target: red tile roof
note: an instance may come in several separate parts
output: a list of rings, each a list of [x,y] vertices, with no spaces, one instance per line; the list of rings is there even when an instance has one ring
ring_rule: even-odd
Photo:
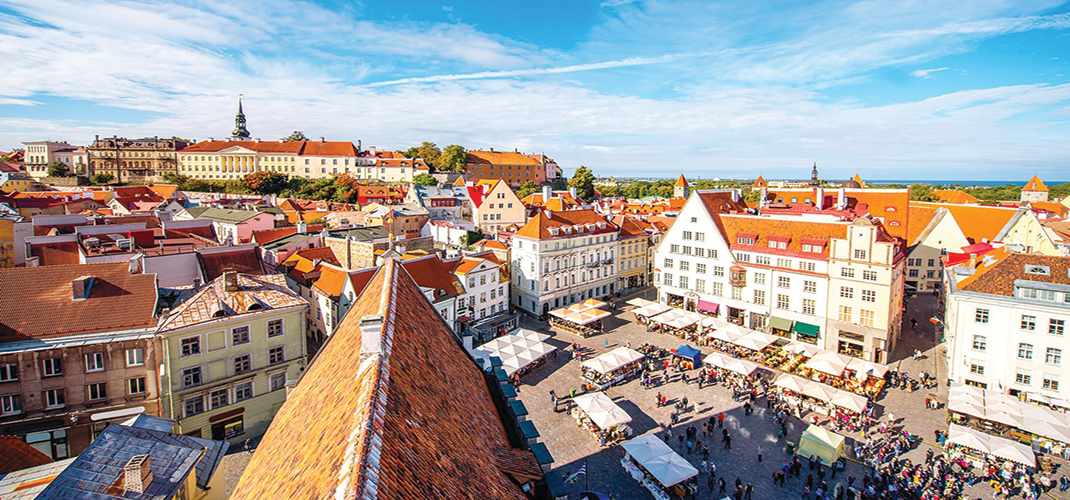
[[[525,499],[525,495],[499,466],[517,462],[527,465],[505,467],[507,472],[532,471],[529,460],[503,460],[498,451],[509,446],[480,370],[472,363],[406,271],[396,261],[387,261],[372,279],[340,326],[326,343],[274,419],[231,497],[236,500],[275,498],[466,498]],[[360,325],[363,318],[375,315],[382,319],[381,325]]]
[[[16,436],[0,436],[0,475],[28,468],[51,463],[52,459],[48,456],[34,448]]]
[[[63,241],[61,242],[37,243],[30,245],[30,255],[39,258],[38,265],[43,266],[76,265],[81,263],[78,243],[75,241]]]
[[[1040,191],[1045,192],[1050,191],[1040,178],[1035,174],[1030,181],[1021,189],[1024,191]]]
[[[303,150],[304,142],[299,141],[295,142],[285,142],[269,141],[265,142],[247,141],[203,141],[198,143],[190,145],[179,151],[180,153],[219,152],[234,147],[242,147],[251,150],[263,153],[287,153],[298,154]]]
[[[908,222],[908,229],[907,244],[911,246],[917,244],[924,235],[923,234],[935,217],[938,209],[935,207],[910,204]]]
[[[1070,285],[1070,257],[1014,253],[1005,246],[984,254],[991,259],[979,258],[974,274],[960,279],[957,285],[960,290],[1006,296],[1014,296],[1014,281],[1019,280],[1066,285]],[[1026,266],[1045,266],[1048,270],[1047,274],[1026,274]]]
[[[494,165],[540,165],[542,164],[530,155],[514,152],[494,152],[478,150],[469,150],[467,153],[467,163],[471,164]]]
[[[251,312],[258,312],[264,310],[277,310],[295,307],[307,306],[307,302],[288,288],[283,275],[252,275],[238,274],[237,279],[237,290],[227,291],[224,282],[226,278],[221,276],[199,290],[171,313],[160,327],[160,333],[218,319],[220,312],[226,317],[232,317]]]
[[[127,262],[0,269],[0,338],[13,339],[46,338],[151,327],[155,325],[155,308],[157,297],[156,278],[154,274],[130,274]],[[88,298],[74,301],[72,282],[78,277],[93,276]]]
[[[260,275],[266,274],[257,246],[243,246],[241,247],[218,247],[198,252],[205,275],[206,280],[210,281],[222,276],[225,271],[235,271],[243,274]]]
[[[753,185],[752,184],[752,189],[768,188],[768,182],[760,175]]]
[[[979,199],[965,192],[958,190],[933,190],[933,194],[939,197],[941,203],[967,204],[978,203]]]
[[[617,227],[592,210],[573,210],[569,211],[554,212],[549,216],[544,212],[540,212],[530,219],[515,235],[536,239],[544,239],[582,235],[603,234],[617,231]],[[569,228],[582,224],[585,228],[581,231],[571,230],[571,234],[565,232],[564,228]],[[560,232],[556,236],[551,234],[550,228],[559,228]],[[586,224],[597,224],[593,229],[586,228]],[[598,228],[598,223],[602,223],[602,228]]]
[[[1006,208],[977,205],[940,204],[921,202],[911,202],[911,208],[918,206],[932,208],[943,208],[949,211],[963,233],[972,244],[985,240],[992,242],[1005,225],[1017,212],[1017,208]]]
[[[297,229],[294,225],[290,227],[276,228],[271,229],[257,230],[252,233],[252,240],[260,246],[290,235],[296,234]],[[307,225],[307,232],[312,233],[322,231],[323,224]]]
[[[674,185],[674,187],[688,187],[688,183],[685,178],[683,174],[680,174],[680,175]]]
[[[729,245],[734,249],[742,249],[753,252],[814,258],[821,256],[828,257],[830,248],[830,240],[834,238],[842,239],[846,237],[849,226],[844,223],[831,223],[783,218],[760,217],[749,215],[724,215],[719,218],[724,226]],[[820,244],[822,252],[818,253],[801,251],[804,243],[810,245]],[[738,237],[755,238],[755,245],[737,244]],[[781,242],[786,241],[786,249],[770,248],[769,241]]]

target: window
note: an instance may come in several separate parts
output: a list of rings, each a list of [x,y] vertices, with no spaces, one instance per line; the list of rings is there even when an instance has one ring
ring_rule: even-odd
[[[665,260],[664,258],[664,267],[668,269],[674,268],[673,267],[673,260],[671,259],[666,258]]]
[[[689,262],[687,261],[680,261],[679,265],[679,269],[682,271],[689,271]]]
[[[861,290],[861,300],[864,302],[876,302],[876,291],[872,290]]]
[[[777,303],[776,307],[779,309],[785,310],[789,309],[789,296],[785,294],[777,294]]]
[[[706,281],[703,279],[696,279],[696,282],[695,291],[701,293],[705,293],[706,289]]]
[[[200,338],[198,337],[189,337],[181,340],[181,357],[184,357],[194,355],[198,355],[201,353]]]
[[[766,280],[765,281],[766,275],[763,273],[754,273],[754,283],[757,284],[765,284]]]
[[[864,310],[864,309],[860,311],[859,323],[864,326],[870,327],[874,327],[875,316],[875,312],[871,310]]]
[[[731,294],[731,298],[735,300],[742,300],[742,288],[733,286]]]
[[[717,250],[715,249],[709,249],[708,252],[709,258],[713,259],[717,259]]]
[[[276,373],[269,376],[269,385],[270,391],[276,391],[274,390],[284,389],[286,384],[286,372],[279,372],[281,373]]]
[[[851,307],[842,305],[839,306],[838,317],[839,321],[846,322],[851,322],[853,316]]]
[[[202,413],[205,411],[204,402],[204,398],[201,394],[184,400],[183,402],[184,416],[188,417]]]
[[[917,278],[919,275],[919,273],[917,269],[910,269],[908,272],[908,276],[913,278]]]
[[[853,268],[841,268],[841,277],[850,278],[854,278],[855,274]]]
[[[683,251],[682,253],[686,255],[691,255],[692,253],[692,247],[690,246],[685,246],[683,247]]]
[[[0,382],[18,381],[18,375],[17,364],[10,363],[0,365]]]
[[[86,372],[95,372],[104,370],[104,353],[100,352],[95,353],[90,353],[85,355],[85,366]]]
[[[670,253],[675,253],[673,254],[679,253],[679,245],[677,244],[671,244],[670,247]]]
[[[876,271],[868,270],[864,270],[862,274],[863,280],[870,281],[877,281],[878,275]]]
[[[146,378],[142,377],[137,378],[127,379],[127,387],[129,395],[138,395],[146,393]]]
[[[58,376],[62,375],[62,360],[58,358],[42,359],[42,373],[44,377]]]
[[[1023,385],[1031,385],[1031,375],[1027,372],[1022,372],[1020,371],[1015,373],[1015,383]]]
[[[672,274],[666,273],[664,275],[664,285],[672,286],[673,281],[672,278]]]
[[[799,261],[799,270],[814,272],[816,269],[815,263],[811,262]]]
[[[0,414],[8,415],[20,413],[22,411],[21,404],[21,395],[7,395],[5,396],[0,396]]]
[[[866,250],[860,249],[855,249],[853,254],[855,260],[866,260]]]
[[[989,317],[989,309],[975,308],[975,322],[980,323],[988,323]]]
[[[284,350],[284,346],[277,346],[269,349],[268,356],[269,354],[269,364],[275,364],[283,362],[285,359]]]
[[[245,382],[235,385],[234,390],[234,402],[238,402],[253,398],[253,382]]]
[[[130,367],[135,366],[140,366],[144,365],[144,350],[141,348],[134,348],[132,349],[128,349],[125,351],[126,361],[126,366]]]
[[[718,296],[723,296],[723,283],[715,282],[713,285],[712,291],[713,295]]]
[[[705,249],[702,247],[695,247],[694,250],[694,255],[698,257],[705,257]]]
[[[935,259],[931,258],[927,260],[928,264],[928,267],[932,267],[935,266]],[[920,264],[921,260],[919,257],[918,262],[920,266]]]
[[[853,299],[853,288],[849,287],[841,286],[839,294],[841,298]]]
[[[1059,319],[1050,319],[1049,324],[1049,329],[1048,333],[1055,335],[1063,335],[1064,331],[1065,324],[1065,320]]]
[[[65,394],[63,389],[52,389],[44,391],[43,395],[45,403],[47,409],[57,408],[65,406]]]
[[[1042,381],[1042,388],[1047,390],[1058,391],[1059,389],[1059,382],[1057,377],[1052,375],[1045,374]]]
[[[781,288],[790,288],[790,277],[783,276],[779,276],[781,277],[778,277],[778,287]]]
[[[702,263],[697,263],[696,266],[696,272],[700,274],[706,274],[707,269],[706,264]]]
[[[244,355],[235,357],[233,361],[234,361],[234,374],[239,374],[247,372],[251,370],[251,355],[246,354]]]
[[[1031,315],[1021,315],[1021,325],[1020,327],[1022,330],[1033,331],[1035,330],[1036,322],[1036,317]]]
[[[716,277],[723,277],[724,275],[724,268],[721,266],[714,266],[713,275]]]
[[[702,242],[704,241],[704,233],[702,232],[696,232],[695,235],[695,241]]]
[[[687,276],[681,276],[679,280],[679,288],[687,289],[688,288],[689,280]]]
[[[814,315],[816,307],[816,301],[813,299],[803,299],[803,303],[802,312],[805,314]]]
[[[987,340],[985,336],[977,335],[972,336],[972,349],[980,351],[985,351],[987,344]]]
[[[817,281],[806,280],[804,283],[803,291],[807,293],[816,293],[817,286]]]
[[[757,305],[765,305],[765,292],[762,290],[754,290],[753,298],[753,302]]]
[[[106,387],[105,383],[95,383],[87,385],[87,399],[91,401],[96,400],[102,400],[107,398],[106,391]]]
[[[1046,353],[1045,359],[1045,363],[1053,365],[1057,365],[1061,364],[1061,349],[1055,348],[1047,348]]]
[[[970,364],[970,373],[973,374],[980,375],[984,375],[984,366],[982,365],[974,364]]]
[[[1033,345],[1028,343],[1018,343],[1018,358],[1025,360],[1031,360],[1033,356]]]
[[[229,404],[229,393],[228,389],[221,389],[210,392],[209,396],[210,408],[213,409],[225,406]]]
[[[245,344],[250,342],[249,334],[249,326],[243,326],[232,329],[232,345],[240,345]]]
[[[182,373],[183,381],[183,387],[190,387],[199,385],[203,382],[202,375],[202,370],[200,366],[183,369]]]
[[[693,238],[693,233],[690,231],[683,231],[682,235],[682,239],[685,240],[692,240]]]

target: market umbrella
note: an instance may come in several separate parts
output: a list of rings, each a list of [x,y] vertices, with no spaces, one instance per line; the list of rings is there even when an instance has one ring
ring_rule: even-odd
[[[856,358],[852,358],[847,364],[846,368],[856,372],[861,380],[864,380],[866,375],[880,378],[883,377],[888,370],[887,366],[877,363]]]
[[[805,356],[810,357],[820,352],[822,349],[814,345],[803,342],[792,341],[781,349],[785,351],[794,354],[801,354]]]
[[[991,421],[1015,427],[1020,427],[1022,424],[1022,418],[1020,415],[986,408],[985,413],[985,419]]]
[[[837,390],[831,387],[818,383],[811,383],[804,387],[801,392],[805,395],[826,402],[830,402],[837,393]]]
[[[674,453],[671,448],[660,439],[653,435],[645,435],[622,443],[621,446],[636,462],[643,464],[657,457],[665,455],[669,453]]]
[[[958,395],[965,394],[969,394],[977,397],[983,400],[985,396],[985,391],[977,387],[955,382],[951,386],[949,390],[949,394],[952,398]]]
[[[868,401],[865,397],[845,391],[839,390],[836,393],[829,402],[832,404],[856,413],[862,413],[866,408]]]
[[[684,459],[674,452],[673,453],[660,456],[643,463],[643,467],[653,475],[664,487],[670,487],[690,478],[698,475],[697,469]]]
[[[777,340],[777,337],[757,331],[753,331],[730,342],[738,346],[757,351],[764,349]]]
[[[709,328],[718,329],[723,328],[729,325],[730,323],[726,321],[719,318],[713,317],[705,317],[701,322],[701,326],[705,328]]]
[[[951,399],[948,403],[948,410],[956,413],[960,413],[978,418],[985,418],[985,412],[983,406],[969,402],[964,401],[957,399]]]
[[[987,453],[989,452],[989,436],[974,430],[954,424],[950,424],[948,432],[948,438],[947,442]]]
[[[608,396],[601,392],[598,392],[579,396],[573,399],[574,403],[601,429],[608,429],[623,424],[631,422],[632,418],[622,409],[613,402]]]
[[[722,328],[717,329],[713,334],[713,338],[726,342],[731,342],[747,334],[738,325],[730,324]]]
[[[825,351],[815,355],[805,362],[805,366],[813,370],[836,376],[841,376],[851,358],[831,351]]]
[[[1026,417],[1022,424],[1022,428],[1030,433],[1046,437],[1050,439],[1064,443],[1070,443],[1070,428],[1063,425],[1054,424],[1041,420],[1033,420]]]
[[[949,396],[949,408],[952,402],[967,403],[965,404],[975,405],[984,409],[984,398],[971,393],[962,393],[961,395]]]
[[[659,315],[671,310],[672,308],[666,305],[657,303],[653,303],[632,311],[635,315],[649,318],[654,316]]]
[[[1065,418],[1060,414],[1048,409],[1028,404],[1021,404],[1020,407],[1024,421],[1024,425],[1028,425],[1032,422],[1042,422],[1061,427],[1067,427]]]
[[[724,368],[731,371],[745,375],[749,375],[758,369],[758,364],[745,360],[732,358],[729,358]]]
[[[654,302],[650,301],[646,299],[636,297],[626,302],[626,304],[634,306],[638,308],[642,308],[654,303]]]
[[[992,436],[990,442],[990,448],[989,453],[998,457],[1025,465],[1031,467],[1036,467],[1035,456],[1030,447],[1002,438]]]
[[[782,388],[796,392],[802,392],[805,387],[813,384],[813,383],[803,378],[790,374],[784,373],[775,379],[774,385]]]

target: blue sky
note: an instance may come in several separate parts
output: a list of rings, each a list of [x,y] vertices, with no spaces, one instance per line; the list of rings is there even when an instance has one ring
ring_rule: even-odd
[[[244,93],[250,132],[268,141],[300,129],[309,135],[399,150],[427,139],[436,143],[547,153],[569,171],[583,163],[602,175],[651,176],[803,178],[816,160],[824,178],[845,178],[857,172],[867,179],[1027,180],[1034,172],[1054,182],[1070,179],[1070,4],[1057,1],[974,0],[969,2],[908,1],[765,2],[561,1],[519,2],[402,0],[374,2],[207,1],[0,0],[0,53],[6,68],[0,75],[0,150],[47,138],[87,144],[95,135],[225,137],[232,128],[237,95]]]

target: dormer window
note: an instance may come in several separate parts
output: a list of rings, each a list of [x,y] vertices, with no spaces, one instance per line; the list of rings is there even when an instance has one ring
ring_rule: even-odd
[[[896,207],[892,206],[885,207],[887,212],[895,212],[897,211]]]

